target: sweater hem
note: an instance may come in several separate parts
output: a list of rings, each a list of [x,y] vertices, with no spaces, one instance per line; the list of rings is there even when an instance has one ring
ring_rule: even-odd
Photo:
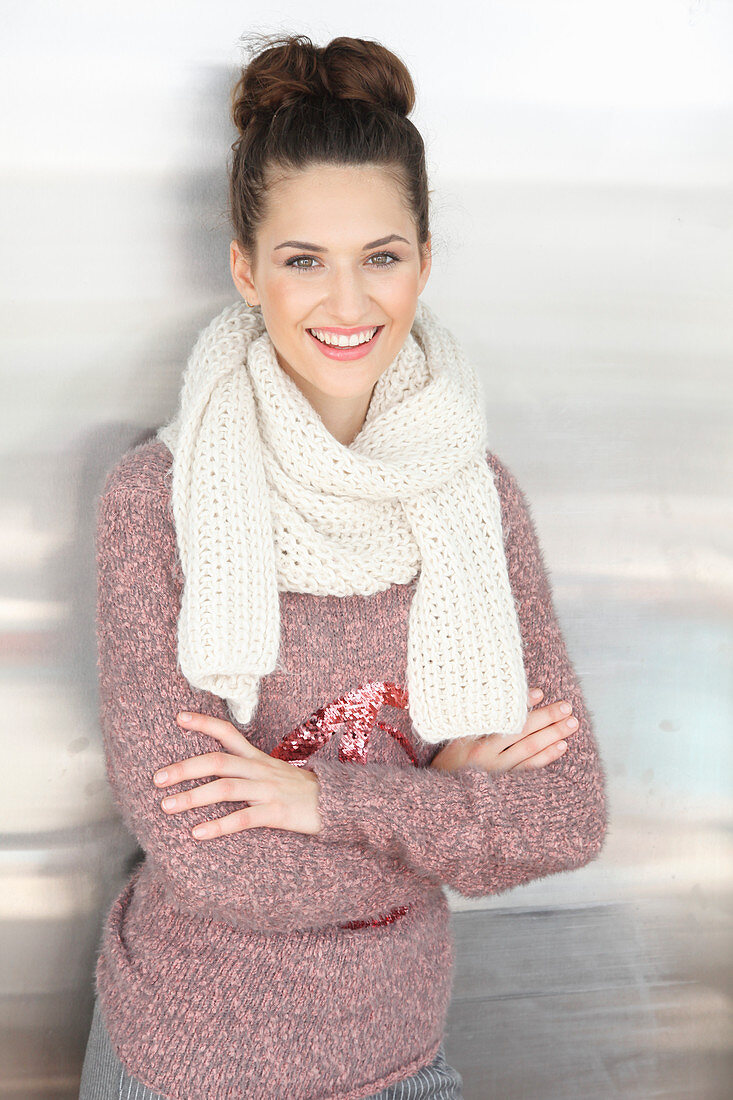
[[[212,1063],[205,1060],[212,1054],[210,1034],[204,1037],[210,1048],[200,1052],[188,1005],[171,996],[165,964],[140,957],[134,935],[131,940],[125,920],[129,902],[143,869],[143,864],[135,870],[109,910],[102,951],[99,955],[94,979],[100,1010],[114,1052],[127,1073],[168,1100],[257,1100],[276,1094],[277,1084],[267,1087],[266,1080],[279,1081],[277,1067],[268,1059],[261,1064],[262,1080],[248,1080],[244,1060],[238,1073],[228,1064],[227,1042],[237,1042],[234,1062],[239,1066],[244,1043],[253,1053],[252,1071],[257,1075],[259,1036],[253,1033],[229,1038],[220,1031],[221,1043]],[[339,934],[354,939],[354,947],[364,935],[364,946],[375,944],[379,961],[379,940],[395,936],[406,945],[421,944],[403,963],[406,973],[432,959],[425,974],[436,999],[432,1008],[421,1004],[420,1020],[414,1018],[415,1004],[402,1006],[412,1020],[411,1037],[404,1033],[407,1019],[402,1021],[400,1050],[392,1046],[389,1036],[401,1025],[399,1019],[382,1020],[380,1000],[374,999],[364,1021],[372,1033],[372,1042],[348,1063],[350,1044],[347,1031],[340,1038],[341,1053],[334,1058],[327,1055],[320,1072],[314,1068],[307,1080],[290,1064],[279,1086],[287,1085],[288,1100],[360,1100],[415,1074],[434,1060],[444,1035],[446,1010],[451,994],[453,966],[453,942],[449,932],[450,916],[444,896],[425,898],[425,912],[416,905],[404,919],[409,923],[418,920],[417,928],[405,929],[401,920],[387,927]],[[321,1082],[334,1083],[343,1070],[365,1074],[378,1069],[379,1056],[367,1055],[367,1048],[382,1052],[386,1063],[390,1054],[402,1060],[396,1068],[358,1085],[336,1084],[326,1093]],[[280,1054],[286,1061],[302,1057],[302,1049],[289,1043],[314,1027],[314,1019],[306,1015],[290,1037],[282,1033]],[[225,986],[212,992],[211,1017],[225,1020],[230,990]],[[306,1045],[325,1034],[332,1018],[325,1012]],[[351,1025],[342,1013],[340,1020],[341,1031]],[[430,932],[427,941],[418,930],[422,924]],[[425,1036],[433,1036],[430,1045],[424,1048]],[[133,1018],[129,1014],[131,1004],[137,1006]],[[169,1034],[160,1049],[161,1034]],[[395,987],[390,1003],[400,994]]]
[[[361,1100],[374,1094],[415,1074],[433,1063],[443,1041],[442,1034],[431,1046],[426,1054],[387,1074],[347,1091],[330,1092],[318,1097],[317,1100]],[[141,1071],[128,1063],[126,1049],[118,1047],[107,1026],[102,999],[100,996],[100,1011],[104,1026],[115,1054],[127,1073],[144,1085],[168,1100],[191,1100],[190,1095],[185,1095],[148,1077],[146,1071]]]

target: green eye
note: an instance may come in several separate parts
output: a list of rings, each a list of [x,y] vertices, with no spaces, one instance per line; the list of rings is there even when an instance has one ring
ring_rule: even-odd
[[[292,268],[297,271],[310,271],[315,270],[315,257],[304,255],[293,257],[286,261],[284,265]],[[382,252],[371,255],[368,261],[385,258],[388,262],[380,263],[373,263],[369,262],[368,266],[387,268],[394,266],[400,262],[400,258],[389,252]],[[300,261],[312,261],[303,265]]]

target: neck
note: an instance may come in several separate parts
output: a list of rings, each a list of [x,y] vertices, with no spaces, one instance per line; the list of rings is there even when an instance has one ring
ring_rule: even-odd
[[[320,400],[311,402],[330,434],[346,447],[350,445],[359,433],[363,425],[369,405],[371,394],[367,394],[351,399],[332,398],[325,395],[319,395]]]
[[[363,394],[358,394],[352,397],[342,397],[324,394],[301,376],[297,375],[283,367],[293,380],[320,417],[327,431],[343,445],[348,447],[360,432],[368,410],[373,390]]]

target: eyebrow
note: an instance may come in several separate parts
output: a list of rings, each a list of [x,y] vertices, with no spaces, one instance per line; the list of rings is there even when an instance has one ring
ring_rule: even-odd
[[[328,251],[325,247],[302,241],[290,240],[277,245],[274,251],[286,247],[301,248],[324,253]],[[383,246],[395,240],[398,240],[408,244],[410,243],[407,239],[397,234],[393,234],[366,244],[362,250],[365,251],[375,247]]]

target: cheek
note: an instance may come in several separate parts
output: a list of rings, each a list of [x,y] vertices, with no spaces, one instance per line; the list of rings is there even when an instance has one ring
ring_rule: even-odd
[[[313,297],[313,291],[305,285],[307,277],[299,281],[297,276],[289,275],[284,275],[271,280],[267,287],[267,298],[271,313],[280,319],[284,327],[297,323],[307,309]]]
[[[413,271],[407,270],[403,272],[395,273],[395,277],[385,281],[385,285],[378,298],[386,312],[397,322],[404,319],[405,323],[409,323],[414,313],[417,299],[417,283]]]
[[[293,289],[288,285],[289,281],[285,279],[272,280],[267,289],[268,298],[272,308],[280,312],[287,314],[294,296]]]

